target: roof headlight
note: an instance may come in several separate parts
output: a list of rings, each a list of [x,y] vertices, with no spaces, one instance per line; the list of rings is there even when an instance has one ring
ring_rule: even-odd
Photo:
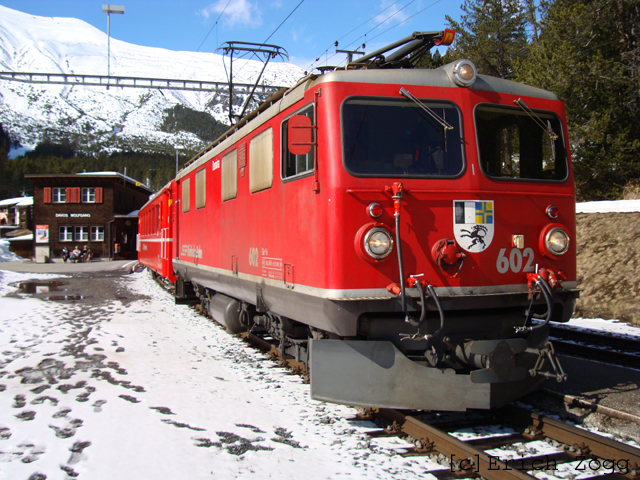
[[[476,81],[477,75],[477,71],[475,65],[469,60],[464,59],[458,61],[454,64],[452,72],[454,81],[458,86],[467,87],[471,86]]]
[[[565,254],[569,250],[570,239],[568,233],[561,228],[557,227],[550,230],[547,234],[545,240],[546,246],[550,253],[557,256]]]
[[[389,255],[393,248],[393,239],[390,233],[385,228],[373,228],[365,235],[364,242],[364,248],[368,255],[377,260],[382,259]]]

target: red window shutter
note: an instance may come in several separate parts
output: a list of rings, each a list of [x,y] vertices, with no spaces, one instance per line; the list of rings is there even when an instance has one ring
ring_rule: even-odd
[[[76,199],[76,188],[68,187],[70,188],[66,188],[66,193],[65,191],[66,199],[66,203],[78,203]]]
[[[101,187],[99,187],[95,189],[95,202],[98,203],[102,203],[103,201],[103,188]]]
[[[51,198],[52,192],[50,187],[46,187],[43,189],[44,195],[44,203],[51,203]]]

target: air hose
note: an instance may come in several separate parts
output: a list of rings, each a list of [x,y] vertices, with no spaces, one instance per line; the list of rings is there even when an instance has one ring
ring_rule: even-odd
[[[402,253],[401,243],[400,238],[400,215],[399,211],[394,214],[395,218],[395,223],[397,252],[398,258],[400,279],[401,299],[401,304],[402,310],[405,314],[407,310],[406,305],[406,295],[404,281],[404,271]]]
[[[521,327],[516,327],[516,333],[526,333],[543,328],[548,324],[552,316],[553,310],[553,293],[550,286],[548,284],[539,274],[536,279],[535,283],[539,288],[547,304],[547,311],[543,322],[537,325],[530,327],[525,326]],[[526,315],[526,324],[531,317],[538,318],[543,318],[532,313],[531,306]]]
[[[421,300],[421,314],[418,321],[413,320],[410,316],[406,315],[406,321],[419,329],[426,320],[426,293],[423,288],[422,284],[416,280],[415,285],[419,293]],[[440,323],[438,330],[432,334],[425,335],[425,339],[429,340],[441,334],[444,327],[444,313],[434,288],[428,283],[426,287],[429,296],[433,298],[439,313]]]

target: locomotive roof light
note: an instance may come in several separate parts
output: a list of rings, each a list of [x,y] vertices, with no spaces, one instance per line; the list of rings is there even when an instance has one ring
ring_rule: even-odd
[[[451,72],[453,81],[459,86],[464,87],[469,87],[475,83],[477,76],[477,70],[473,62],[467,59],[463,59],[454,63],[453,67]]]
[[[570,236],[562,226],[555,224],[557,225],[549,225],[541,231],[540,244],[541,250],[546,257],[556,258],[564,254],[569,250],[570,242]]]
[[[385,228],[373,228],[364,236],[364,248],[368,255],[377,260],[381,260],[389,255],[393,249],[394,242],[391,234]]]

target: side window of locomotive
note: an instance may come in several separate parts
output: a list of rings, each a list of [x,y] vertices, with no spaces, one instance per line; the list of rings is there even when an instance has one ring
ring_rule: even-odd
[[[205,207],[206,203],[206,168],[203,168],[196,173],[195,182],[195,194],[196,210]]]
[[[464,166],[462,124],[458,108],[453,103],[431,100],[420,100],[428,109],[422,108],[410,99],[388,99],[376,97],[354,97],[344,103],[342,109],[342,125],[343,161],[346,168],[352,175],[365,177],[452,177],[460,174]]]
[[[237,150],[233,150],[222,157],[221,164],[221,200],[224,201],[236,198],[237,194],[237,173],[238,169]]]
[[[488,177],[523,180],[563,181],[568,177],[568,167],[561,123],[557,116],[550,112],[535,111],[535,117],[517,108],[482,105],[478,105],[475,112],[475,120],[481,168]]]
[[[182,212],[185,213],[189,212],[190,208],[190,178],[184,178],[182,184],[182,194],[181,198],[182,208]]]
[[[287,118],[282,125],[282,178],[285,179],[292,177],[309,173],[313,171],[314,167],[314,147],[306,155],[295,155],[288,151],[288,131],[289,121]],[[298,112],[295,115],[304,115],[310,118],[312,123],[314,122],[314,107],[311,105]],[[315,132],[312,128],[312,142],[315,141]]]
[[[273,183],[273,129],[270,128],[251,139],[250,143],[249,158],[249,176],[250,192],[255,193],[270,188]]]

